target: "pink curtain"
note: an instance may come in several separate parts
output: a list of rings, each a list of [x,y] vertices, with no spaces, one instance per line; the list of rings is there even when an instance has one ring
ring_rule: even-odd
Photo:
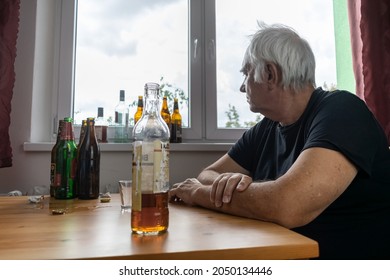
[[[390,0],[348,0],[348,6],[353,58],[353,65],[356,82],[356,92],[359,97],[363,99],[376,117],[385,131],[390,145]]]
[[[20,0],[0,0],[0,168],[12,166],[12,151],[9,134],[11,103],[15,78],[14,65],[16,54],[16,43],[18,31]]]

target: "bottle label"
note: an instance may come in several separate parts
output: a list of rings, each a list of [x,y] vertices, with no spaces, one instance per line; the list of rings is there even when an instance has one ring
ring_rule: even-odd
[[[157,140],[152,142],[142,141],[135,141],[133,144],[133,164],[132,162],[133,177],[132,209],[135,211],[141,211],[142,205],[141,197],[143,193],[156,193],[167,192],[169,189],[169,143]]]

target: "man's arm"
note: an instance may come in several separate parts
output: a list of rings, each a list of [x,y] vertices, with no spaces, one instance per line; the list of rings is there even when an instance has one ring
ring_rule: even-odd
[[[350,184],[357,173],[356,167],[339,152],[322,148],[311,148],[302,152],[296,161],[286,174],[273,181],[251,183],[244,191],[236,192],[233,187],[230,201],[224,199],[225,193],[230,193],[228,179],[225,184],[215,179],[212,185],[205,185],[194,179],[180,184],[175,189],[171,190],[171,194],[187,203],[204,207],[235,215],[274,222],[289,228],[305,225],[314,219],[338,197],[342,194]],[[220,167],[216,162],[216,170],[228,171],[224,167]],[[210,199],[213,191],[217,194],[214,202]],[[222,205],[215,202],[223,200]]]
[[[234,173],[243,174],[249,176],[249,172],[236,163],[228,154],[226,154],[223,156],[215,162],[206,168],[199,174],[197,178],[202,184],[209,185],[213,183],[218,177],[219,176],[224,173]]]

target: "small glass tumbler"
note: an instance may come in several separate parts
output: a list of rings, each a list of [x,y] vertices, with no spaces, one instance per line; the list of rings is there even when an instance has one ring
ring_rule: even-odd
[[[131,211],[132,184],[132,180],[120,180],[119,183],[119,191],[121,199],[121,207],[122,211]]]

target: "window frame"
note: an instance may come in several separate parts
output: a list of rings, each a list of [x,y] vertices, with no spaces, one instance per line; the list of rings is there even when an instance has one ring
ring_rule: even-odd
[[[231,142],[238,139],[246,129],[221,129],[217,127],[217,110],[216,77],[215,34],[215,0],[188,0],[189,14],[189,37],[188,47],[189,53],[188,57],[189,63],[189,120],[190,126],[183,129],[183,142]],[[56,47],[58,59],[55,76],[58,77],[53,97],[52,108],[53,123],[57,124],[58,120],[68,116],[73,116],[74,91],[76,48],[77,0],[59,0],[56,18],[58,19],[56,23],[58,36],[55,40],[59,43]],[[56,125],[53,125],[52,134],[56,134]]]
[[[229,143],[234,142],[243,134],[246,129],[238,128],[218,128],[217,115],[217,79],[216,50],[215,46],[216,40],[216,13],[215,0],[188,0],[189,30],[188,46],[189,76],[189,128],[183,128],[183,142],[194,143],[202,142],[209,143]],[[55,48],[55,61],[54,74],[55,80],[53,88],[52,106],[53,128],[52,135],[56,134],[57,121],[67,116],[73,116],[75,60],[76,56],[76,43],[77,5],[78,0],[58,0],[56,12],[56,37],[54,41],[58,42]]]

